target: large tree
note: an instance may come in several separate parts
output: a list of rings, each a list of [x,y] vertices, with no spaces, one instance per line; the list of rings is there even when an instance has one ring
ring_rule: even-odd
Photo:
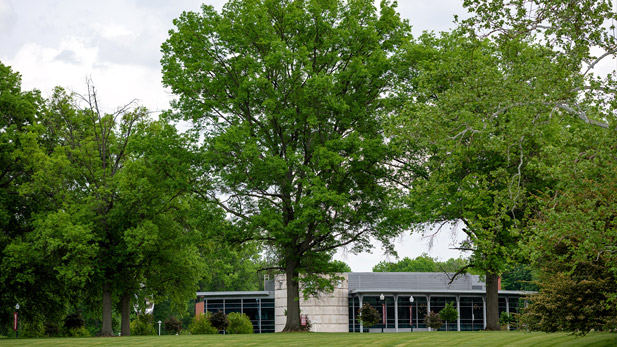
[[[466,0],[465,5],[473,15],[462,23],[470,32],[501,45],[529,41],[543,46],[554,53],[554,60],[560,62],[562,70],[570,70],[573,74],[574,84],[557,84],[551,91],[561,90],[565,97],[551,104],[557,109],[564,111],[553,116],[565,118],[576,116],[591,129],[580,128],[580,124],[573,124],[559,146],[548,148],[559,161],[550,171],[557,181],[550,194],[543,197],[529,229],[533,242],[525,241],[531,257],[541,268],[540,290],[549,292],[540,298],[564,298],[578,291],[571,288],[579,286],[596,298],[591,301],[602,302],[614,289],[603,288],[601,283],[610,276],[610,269],[615,267],[608,242],[613,239],[611,226],[604,221],[611,205],[611,201],[595,192],[612,189],[604,180],[611,171],[611,164],[614,160],[614,145],[609,144],[615,136],[616,83],[614,61],[617,51],[617,41],[615,35],[615,21],[617,17],[612,0],[559,1],[553,0]],[[608,309],[612,305],[587,305],[590,301],[577,307],[577,314],[564,315],[557,310],[547,310],[551,317],[544,317],[537,327],[549,331],[560,329],[583,332],[600,327],[599,321],[614,311],[593,311],[600,307]],[[596,203],[596,208],[585,207],[577,198],[586,196]],[[545,301],[537,306],[539,313],[543,308],[555,308],[554,302]],[[597,319],[586,321],[580,317],[593,314]],[[561,324],[550,324],[552,318],[559,320]],[[539,69],[536,79],[545,78]],[[577,297],[580,303],[586,298]],[[598,217],[598,210],[605,215]]]
[[[385,231],[377,226],[383,219],[391,188],[383,182],[391,173],[383,163],[390,160],[390,151],[381,129],[382,119],[393,105],[390,99],[394,86],[393,56],[401,44],[407,40],[409,28],[395,11],[395,5],[383,0],[378,12],[372,0],[231,0],[218,14],[211,6],[203,6],[201,13],[187,12],[173,22],[176,26],[163,46],[163,82],[179,97],[174,104],[176,118],[192,121],[192,130],[202,135],[203,175],[195,184],[195,190],[226,210],[235,230],[231,237],[237,241],[257,240],[265,243],[275,252],[287,279],[287,322],[284,331],[300,330],[299,277],[326,272],[332,254],[338,247],[349,246],[356,250],[369,248],[371,235],[384,242],[396,229]]]
[[[114,297],[118,298],[122,317],[121,330],[123,336],[129,336],[131,303],[135,295],[152,300],[168,299],[184,302],[194,294],[202,263],[197,246],[201,236],[196,232],[208,224],[197,222],[194,201],[186,194],[186,186],[173,174],[183,168],[182,154],[186,152],[175,130],[163,123],[150,121],[145,109],[128,105],[110,114],[101,111],[92,86],[84,98],[68,94],[58,88],[48,102],[40,123],[54,136],[43,137],[32,143],[29,149],[35,178],[32,184],[22,189],[22,193],[33,193],[50,197],[48,210],[33,217],[34,228],[27,238],[30,250],[43,254],[53,269],[51,275],[86,291],[89,296],[102,298],[102,335],[112,335],[112,313]],[[46,143],[52,150],[48,153],[40,150],[40,143]],[[207,214],[201,205],[202,213]]]
[[[411,81],[413,100],[402,114],[394,118],[391,134],[406,155],[399,160],[404,166],[400,173],[409,181],[410,194],[407,201],[413,222],[421,228],[427,225],[458,223],[468,238],[458,248],[472,252],[469,265],[486,273],[487,289],[487,330],[499,330],[497,293],[499,276],[508,268],[508,264],[522,261],[519,245],[530,215],[537,203],[534,195],[553,188],[557,180],[551,176],[551,167],[560,165],[554,149],[569,146],[562,141],[567,131],[576,131],[577,118],[563,115],[560,106],[573,101],[571,91],[580,80],[575,71],[563,67],[562,62],[552,50],[526,41],[494,42],[476,37],[463,29],[437,37],[429,34],[422,36],[419,42],[411,46],[408,55],[416,60]]]
[[[28,163],[31,155],[27,148],[42,135],[43,131],[37,122],[44,101],[37,91],[24,91],[21,87],[21,77],[9,67],[0,63],[0,269],[0,333],[9,325],[15,305],[19,303],[22,308],[19,316],[27,321],[41,323],[45,319],[60,319],[69,298],[60,294],[70,291],[58,279],[51,275],[50,267],[43,255],[30,249],[25,237],[33,230],[32,216],[47,209],[48,197],[34,194],[23,194],[21,190],[33,181],[33,167]],[[49,147],[43,147],[46,152]]]

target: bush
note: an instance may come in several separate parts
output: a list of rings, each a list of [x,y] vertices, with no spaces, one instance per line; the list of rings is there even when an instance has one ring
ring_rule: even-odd
[[[500,315],[499,322],[502,326],[511,324],[515,323],[515,320],[513,316],[504,311]]]
[[[232,312],[227,317],[229,321],[229,326],[227,329],[227,333],[232,334],[253,334],[254,330],[253,326],[249,318],[246,314],[242,313]]]
[[[139,336],[148,335],[156,335],[156,330],[153,325],[153,316],[150,314],[145,314],[141,315],[138,315],[136,319],[131,322],[130,325],[131,335],[141,335]]]
[[[182,323],[179,319],[174,316],[170,316],[164,323],[164,327],[166,332],[174,334],[179,334],[182,329]]]
[[[222,311],[218,311],[210,317],[210,322],[213,327],[220,331],[222,330],[226,330],[229,324],[229,321],[227,317]]]
[[[85,327],[83,326],[79,328],[66,329],[66,336],[71,337],[91,337],[91,332]]]
[[[452,302],[451,303],[447,303],[444,308],[439,313],[440,318],[446,321],[446,330],[448,330],[448,322],[452,322],[457,320],[458,316],[458,312],[454,306]]]
[[[51,322],[47,321],[44,325],[45,336],[50,337],[55,337],[60,336],[60,329],[57,323],[55,322]]]
[[[426,315],[424,320],[427,325],[431,328],[438,331],[442,324],[442,321],[438,313],[431,311]]]
[[[189,332],[192,334],[217,334],[217,329],[211,325],[210,320],[211,315],[209,311],[205,313],[194,317],[188,328]]]
[[[70,330],[70,329],[81,328],[85,326],[85,321],[81,314],[78,312],[67,315],[64,320],[64,325],[65,329]]]
[[[358,319],[365,327],[370,327],[376,324],[381,321],[381,315],[374,307],[369,304],[365,303],[358,311]]]
[[[20,327],[19,336],[22,337],[44,337],[45,335],[45,328],[43,323],[41,322],[22,322],[24,323],[20,323]]]

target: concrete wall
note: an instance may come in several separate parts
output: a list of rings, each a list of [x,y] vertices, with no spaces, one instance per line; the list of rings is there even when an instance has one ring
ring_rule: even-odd
[[[301,314],[307,314],[312,324],[312,332],[349,332],[348,297],[348,281],[347,274],[341,274],[344,278],[332,293],[322,294],[318,298],[310,297],[305,301],[300,293],[300,304]],[[277,275],[274,282],[275,306],[275,332],[281,332],[285,326],[286,318],[284,314],[287,304],[287,296],[285,275]]]

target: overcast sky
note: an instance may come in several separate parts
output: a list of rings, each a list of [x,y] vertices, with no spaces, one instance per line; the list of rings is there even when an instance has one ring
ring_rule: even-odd
[[[136,98],[150,110],[162,110],[167,108],[171,94],[161,86],[160,45],[166,40],[168,30],[172,28],[172,20],[185,11],[199,11],[202,3],[213,5],[219,11],[226,1],[166,0],[0,0],[0,61],[22,74],[22,89],[39,89],[47,97],[56,85],[80,93],[84,93],[86,76],[92,78],[103,106],[108,112]],[[399,0],[399,11],[403,18],[409,19],[415,36],[425,30],[443,31],[453,27],[452,21],[455,14],[464,17],[463,0]],[[424,252],[441,259],[459,256],[458,252],[449,250],[453,236],[446,231],[440,234],[433,248],[429,250],[427,240],[423,240],[420,235],[404,237],[397,242],[397,250],[400,256],[416,257]],[[364,254],[357,256],[340,252],[338,258],[348,262],[354,271],[370,271],[375,264],[382,260],[392,260],[377,250],[371,254]]]

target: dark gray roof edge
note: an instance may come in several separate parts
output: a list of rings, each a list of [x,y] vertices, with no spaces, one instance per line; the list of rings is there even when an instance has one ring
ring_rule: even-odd
[[[361,290],[355,289],[349,291],[350,294],[379,294],[383,293],[384,295],[397,294],[401,295],[410,294],[486,294],[486,290],[459,290],[437,289],[416,289],[412,290],[408,289],[402,289],[384,288],[382,289],[370,289],[366,290],[360,289]],[[522,291],[500,290],[497,294],[506,295],[527,295],[535,293],[530,291]]]
[[[221,297],[234,296],[257,296],[261,297],[268,296],[273,296],[273,292],[269,291],[224,291],[220,292],[197,292],[196,295],[199,296],[215,297],[219,296]]]
[[[434,274],[453,274],[456,272],[375,272],[367,271],[365,272],[346,272],[343,274]],[[478,275],[474,275],[467,273],[461,275],[480,276]]]

